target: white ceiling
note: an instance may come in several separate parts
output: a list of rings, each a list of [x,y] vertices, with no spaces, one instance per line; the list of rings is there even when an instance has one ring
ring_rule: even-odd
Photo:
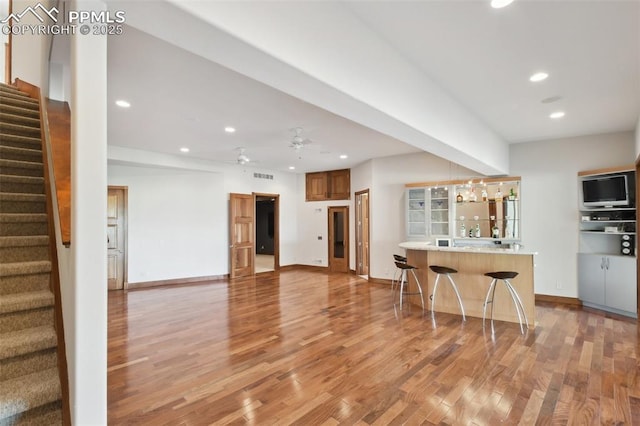
[[[426,127],[418,129],[407,121],[404,131],[395,131],[381,119],[367,122],[368,127],[334,113],[338,111],[353,119],[349,111],[359,108],[358,100],[347,92],[332,113],[311,104],[330,97],[309,82],[314,73],[289,58],[320,55],[328,73],[340,58],[327,56],[345,46],[323,45],[323,36],[334,29],[317,15],[317,2],[195,2],[178,5],[198,15],[198,22],[216,22],[225,33],[254,48],[255,56],[269,54],[303,72],[303,77],[281,72],[281,68],[246,69],[253,79],[204,58],[223,45],[219,38],[188,39],[185,31],[169,26],[175,43],[208,53],[196,55],[129,26],[124,35],[109,37],[109,144],[233,163],[239,147],[262,168],[282,171],[296,165],[296,172],[351,167],[371,158],[427,150],[467,166],[474,164],[457,155],[464,150],[455,139],[437,138],[451,149],[428,149],[411,132],[422,134],[426,138],[436,137]],[[476,119],[499,140],[509,143],[633,130],[640,115],[640,1],[568,1],[517,0],[506,9],[492,10],[485,1],[373,1],[341,2],[336,10],[358,21],[376,36],[376,40],[357,39],[359,48],[375,50],[383,43],[464,108],[471,122]],[[158,24],[171,17],[177,26],[181,21],[173,16],[136,15],[134,5],[112,2],[111,7],[126,10],[128,24],[159,35]],[[401,85],[400,76],[392,73],[395,68],[381,57],[377,68],[361,74],[363,84],[381,77]],[[297,152],[288,146],[293,135],[291,127],[304,127],[304,135],[314,142]],[[278,34],[282,46],[295,37],[296,49],[288,54],[269,47]],[[527,80],[530,74],[541,69],[551,74],[546,81],[534,84]],[[373,104],[370,110],[396,121],[403,119]],[[119,98],[130,100],[132,108],[123,110],[112,103]],[[566,111],[565,118],[551,121],[547,115],[556,110]],[[285,93],[287,85],[299,84],[295,97]],[[230,124],[238,129],[234,135],[225,134],[223,128]],[[540,101],[555,95],[562,99],[549,105]],[[247,63],[247,51],[235,54]],[[191,148],[188,154],[178,153],[182,146]],[[244,24],[253,31],[242,31],[238,23]],[[260,26],[250,24],[252,19],[262,21]],[[337,157],[342,153],[350,156],[344,161]],[[407,115],[425,113],[415,109]],[[236,18],[222,22],[221,16]],[[294,15],[295,21],[284,25]],[[277,89],[256,80],[266,81]]]

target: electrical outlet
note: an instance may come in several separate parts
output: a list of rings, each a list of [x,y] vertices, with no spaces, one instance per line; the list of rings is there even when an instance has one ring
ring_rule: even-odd
[[[561,289],[563,288],[562,284],[563,283],[558,280],[556,280],[556,289]]]
[[[318,240],[322,240],[322,236],[320,235],[318,236],[317,237]]]

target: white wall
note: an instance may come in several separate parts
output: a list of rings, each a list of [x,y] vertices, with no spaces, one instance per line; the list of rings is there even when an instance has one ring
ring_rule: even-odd
[[[186,156],[176,156],[110,146],[108,155],[110,160],[108,175],[109,185],[127,186],[129,190],[129,237],[128,282],[141,282],[228,274],[228,205],[229,193],[263,193],[280,195],[280,266],[297,263],[298,238],[297,233],[297,179],[295,174],[271,171],[192,159]],[[165,258],[176,243],[181,249],[180,259]],[[255,178],[253,172],[272,175],[273,179]],[[165,211],[154,213],[159,207]]]
[[[71,190],[73,195],[71,206],[71,223],[72,235],[70,264],[72,277],[64,294],[72,299],[65,301],[64,321],[69,365],[70,395],[72,423],[78,425],[94,425],[107,424],[107,278],[105,233],[106,229],[107,164],[107,41],[105,36],[84,35],[73,38],[71,46],[72,94],[74,108],[71,119]],[[104,10],[104,2],[78,0],[72,5],[79,10]],[[43,77],[48,79],[48,72]]]
[[[41,35],[34,35],[28,33],[12,36],[12,80],[18,78],[39,87],[44,95],[48,93],[48,58],[51,36]],[[13,0],[13,13],[19,13],[29,6],[33,7],[37,2],[25,0]],[[20,22],[21,25],[38,25],[42,23],[32,14],[28,12]],[[53,3],[47,0],[41,2],[47,9]]]
[[[222,175],[218,173],[194,172],[166,169],[118,166],[108,167],[108,185],[128,186],[128,282],[132,283],[179,278],[200,277],[226,274],[228,269],[225,242],[228,231],[226,220],[226,195],[218,189],[224,185]]]
[[[522,239],[526,250],[537,251],[535,275],[535,293],[571,297],[577,297],[577,257],[579,237],[578,187],[577,175],[579,171],[632,164],[635,156],[633,134],[628,132],[516,144],[511,145],[510,161],[512,174],[521,176]]]

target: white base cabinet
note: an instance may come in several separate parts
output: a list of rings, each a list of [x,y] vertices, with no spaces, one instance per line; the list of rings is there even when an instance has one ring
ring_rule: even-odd
[[[578,269],[579,297],[585,306],[589,306],[632,317],[637,318],[636,258],[632,256],[623,256],[579,253],[578,258]]]

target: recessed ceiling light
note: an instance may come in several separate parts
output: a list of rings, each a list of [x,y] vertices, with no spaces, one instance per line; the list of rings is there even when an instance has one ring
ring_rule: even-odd
[[[539,82],[544,80],[548,78],[548,73],[544,72],[537,72],[530,76],[529,80],[532,82]]]
[[[553,119],[557,119],[561,118],[565,116],[565,112],[561,111],[556,111],[558,112],[554,112],[548,116]]]
[[[512,3],[515,0],[491,0],[491,6],[496,9],[505,7]]]
[[[124,108],[128,108],[132,105],[127,101],[123,100],[118,100],[115,102],[117,106]]]
[[[229,133],[233,133],[237,130],[234,127],[228,126],[224,128],[225,132]]]
[[[338,157],[341,159],[347,159],[348,157],[347,155],[343,154]]]
[[[289,170],[295,170],[295,166],[289,166],[289,168],[288,166]]]
[[[184,153],[187,153],[191,150],[190,149],[186,147],[182,147],[181,149],[180,147],[180,151]]]

